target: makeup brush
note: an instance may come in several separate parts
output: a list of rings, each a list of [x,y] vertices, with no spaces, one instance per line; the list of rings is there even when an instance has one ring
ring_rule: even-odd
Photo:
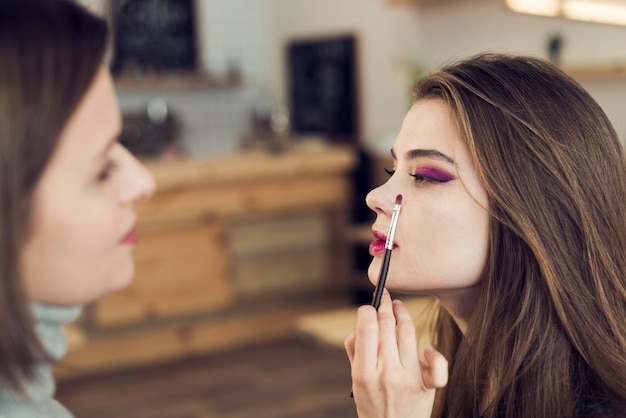
[[[393,244],[400,210],[401,207],[402,195],[398,195],[395,201],[395,205],[393,209],[390,226],[385,245],[385,251],[383,261],[380,272],[378,281],[375,290],[372,303],[371,304],[377,311],[379,307],[382,294],[384,288],[389,267],[390,259],[393,248]]]
[[[377,310],[379,308],[383,290],[385,286],[386,279],[389,267],[390,259],[393,248],[393,243],[397,226],[398,218],[401,206],[402,195],[397,195],[391,218],[391,222],[387,237],[385,244],[385,251],[383,261],[379,275],[379,278],[375,290],[371,305]],[[353,391],[351,389],[350,398],[354,397]]]

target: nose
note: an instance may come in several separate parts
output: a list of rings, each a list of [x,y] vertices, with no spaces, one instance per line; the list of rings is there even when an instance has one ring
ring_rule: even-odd
[[[134,203],[143,200],[149,199],[156,192],[156,182],[151,172],[139,161],[135,158],[132,154],[128,153],[127,171],[125,178],[125,185],[123,189],[121,199],[123,203]]]
[[[390,184],[390,179],[385,183],[375,188],[368,193],[365,200],[368,207],[378,215],[386,214],[390,216],[393,210],[395,200],[398,195],[397,190],[394,192]]]
[[[156,181],[154,177],[150,171],[137,160],[138,169],[140,172],[138,176],[138,182],[136,194],[134,200],[135,201],[147,200],[153,196],[156,190]]]

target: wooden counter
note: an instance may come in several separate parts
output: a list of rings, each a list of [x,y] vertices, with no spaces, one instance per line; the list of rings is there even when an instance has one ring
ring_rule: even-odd
[[[246,151],[238,154],[219,157],[191,158],[171,162],[155,161],[145,163],[157,180],[159,193],[163,193],[196,186],[217,186],[264,180],[283,180],[287,178],[319,177],[321,175],[343,175],[352,169],[355,163],[355,156],[353,150],[346,146],[331,146],[316,142],[307,144],[294,145],[289,151],[273,154],[257,150]]]
[[[138,205],[138,244],[136,250],[136,278],[127,289],[107,296],[86,308],[81,320],[73,326],[73,333],[82,335],[81,343],[73,347],[56,374],[61,378],[166,360],[188,355],[223,349],[261,339],[274,338],[295,330],[297,315],[348,304],[349,274],[347,236],[347,212],[351,199],[350,173],[355,163],[355,155],[349,147],[313,145],[308,144],[274,155],[256,151],[220,158],[190,159],[172,162],[146,162],[156,179],[159,190],[151,200]]]
[[[351,148],[316,145],[307,147],[303,146],[284,153],[274,155],[258,151],[252,151],[233,156],[218,158],[187,160],[167,163],[157,162],[146,164],[157,180],[158,194],[148,202],[139,207],[142,225],[148,225],[170,220],[191,219],[204,219],[214,217],[229,217],[259,213],[314,207],[345,207],[351,194],[347,176],[356,161]]]

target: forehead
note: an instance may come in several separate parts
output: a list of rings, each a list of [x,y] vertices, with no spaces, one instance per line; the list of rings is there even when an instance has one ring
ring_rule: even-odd
[[[111,140],[115,138],[121,123],[121,118],[117,104],[114,87],[108,71],[103,67],[98,73],[62,132],[57,150],[57,157],[62,160],[75,160],[75,162],[87,162],[94,158]]]
[[[423,99],[414,103],[405,117],[399,134],[394,145],[394,152],[397,159],[402,161],[408,151],[417,149],[436,150],[454,159],[457,164],[469,162],[469,152],[465,141],[460,134],[457,125],[450,108],[444,101],[437,99]]]

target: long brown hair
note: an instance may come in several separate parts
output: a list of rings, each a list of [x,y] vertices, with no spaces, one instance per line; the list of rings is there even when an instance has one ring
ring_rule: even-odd
[[[20,252],[27,233],[32,193],[54,151],[63,129],[103,63],[107,45],[107,25],[103,20],[87,12],[80,6],[69,0],[1,0],[0,5],[0,271],[0,377],[19,390],[23,379],[31,377],[33,366],[46,357],[36,336],[27,297],[24,292],[19,269]]]
[[[446,311],[440,312],[436,342],[450,361],[450,385],[438,394],[434,417],[534,417],[617,416],[626,410],[626,161],[618,136],[602,109],[577,82],[548,62],[536,58],[498,54],[483,54],[441,68],[418,81],[413,91],[415,100],[430,98],[442,99],[448,104],[473,157],[474,163],[488,194],[491,218],[490,247],[481,296],[463,337]]]

